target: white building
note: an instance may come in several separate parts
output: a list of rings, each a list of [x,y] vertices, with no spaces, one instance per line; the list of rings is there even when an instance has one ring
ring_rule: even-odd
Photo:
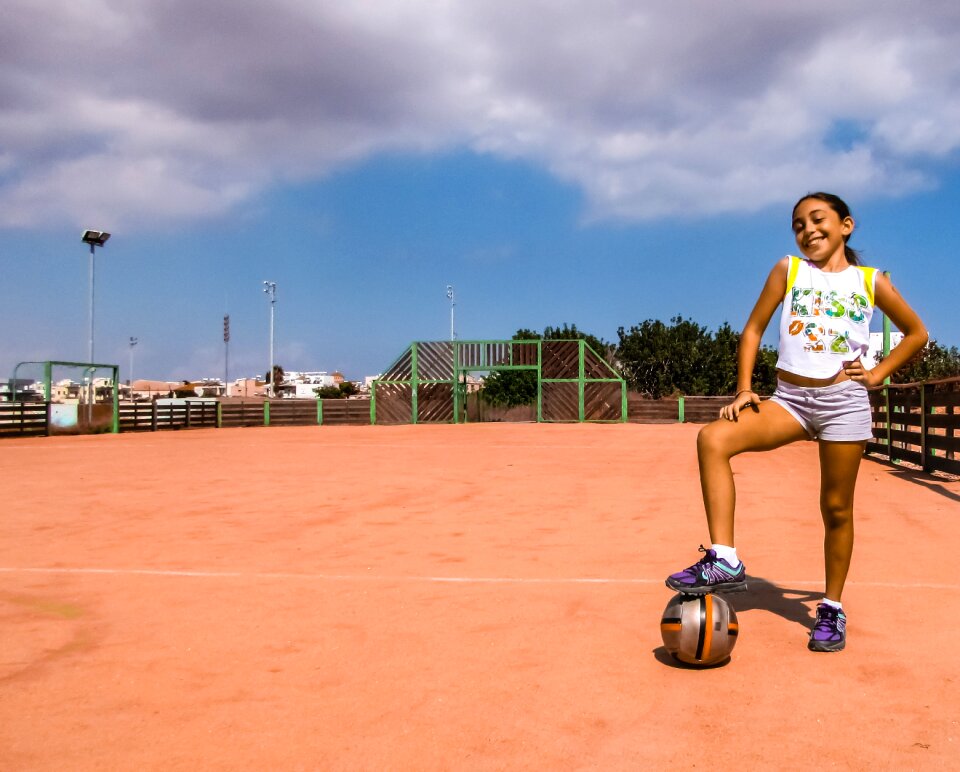
[[[316,388],[336,386],[335,376],[324,371],[311,371],[309,372],[286,372],[284,376],[284,396],[299,399],[313,399],[317,396],[315,392]]]
[[[870,335],[870,341],[867,353],[862,359],[864,365],[868,368],[873,368],[877,363],[877,359],[883,352],[883,332],[872,332]],[[891,331],[890,336],[890,346],[891,350],[897,346],[903,339],[903,333],[896,331]]]

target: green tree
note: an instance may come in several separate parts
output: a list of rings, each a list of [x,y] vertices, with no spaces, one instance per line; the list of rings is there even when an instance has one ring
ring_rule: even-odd
[[[511,407],[534,404],[537,397],[537,372],[530,370],[522,371],[493,371],[486,377],[480,396],[489,404],[502,407]],[[513,340],[541,340],[540,334],[531,330],[522,328],[513,335]]]
[[[344,381],[338,385],[332,386],[324,386],[315,388],[314,392],[318,398],[325,399],[343,399],[358,393],[357,385],[348,381]]]
[[[935,340],[931,340],[909,363],[891,376],[891,381],[895,383],[909,383],[942,379],[960,376],[960,350],[956,347],[946,347],[939,344]]]
[[[737,376],[737,351],[741,335],[725,323],[714,334],[693,321],[676,316],[669,326],[658,320],[647,320],[626,330],[621,327],[618,331],[620,342],[616,352],[623,376],[632,387],[654,399],[673,394],[698,395],[728,395],[735,391]],[[753,387],[759,393],[772,393],[776,380],[775,373],[776,351],[761,346],[753,376]]]

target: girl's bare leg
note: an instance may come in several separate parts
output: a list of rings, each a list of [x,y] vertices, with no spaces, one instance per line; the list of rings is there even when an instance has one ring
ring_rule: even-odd
[[[832,600],[840,602],[851,559],[854,537],[853,503],[858,471],[865,444],[861,442],[831,442],[821,441],[820,446],[821,484],[820,506],[824,525],[825,595]]]
[[[765,400],[756,411],[748,407],[740,413],[737,422],[720,419],[704,427],[699,433],[697,447],[702,492],[710,536],[712,543],[734,546],[734,517],[736,494],[730,461],[732,457],[744,452],[770,450],[798,440],[808,439],[807,433],[795,418],[778,404]]]

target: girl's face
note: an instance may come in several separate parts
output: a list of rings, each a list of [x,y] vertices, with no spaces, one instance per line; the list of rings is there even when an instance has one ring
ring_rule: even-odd
[[[847,237],[854,231],[854,220],[850,217],[841,219],[838,213],[827,203],[818,199],[811,198],[800,201],[794,212],[793,229],[797,245],[806,257],[813,262],[824,263],[837,256],[845,260],[844,249]]]

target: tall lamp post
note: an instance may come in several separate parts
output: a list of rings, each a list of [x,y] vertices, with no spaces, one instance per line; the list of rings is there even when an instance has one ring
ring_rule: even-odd
[[[454,341],[456,337],[455,332],[454,317],[455,297],[453,285],[447,285],[446,290],[446,295],[450,302],[450,337],[451,341]]]
[[[82,234],[82,242],[89,245],[90,249],[89,268],[89,292],[88,315],[89,325],[88,348],[88,364],[94,364],[94,308],[95,286],[95,247],[103,247],[111,234],[103,231],[85,230]],[[88,394],[88,421],[92,421],[92,411],[95,398],[94,371],[88,368],[90,382]]]
[[[225,314],[223,318],[223,338],[225,346],[224,375],[224,396],[229,396],[228,374],[229,366],[229,352],[230,330],[230,318],[229,314]]]
[[[94,307],[95,285],[95,247],[103,247],[112,234],[107,232],[92,230],[85,230],[82,234],[82,242],[89,245],[90,249],[89,268],[89,298],[88,315],[89,325],[88,360],[90,364],[94,363]]]
[[[129,341],[129,355],[130,359],[129,378],[128,384],[132,391],[133,375],[133,360],[134,348],[138,343],[138,338],[130,336]]]
[[[276,282],[268,281],[263,281],[264,291],[270,299],[270,340],[269,357],[270,361],[269,380],[269,387],[268,394],[272,399],[275,395],[274,370],[274,319],[276,296]]]

